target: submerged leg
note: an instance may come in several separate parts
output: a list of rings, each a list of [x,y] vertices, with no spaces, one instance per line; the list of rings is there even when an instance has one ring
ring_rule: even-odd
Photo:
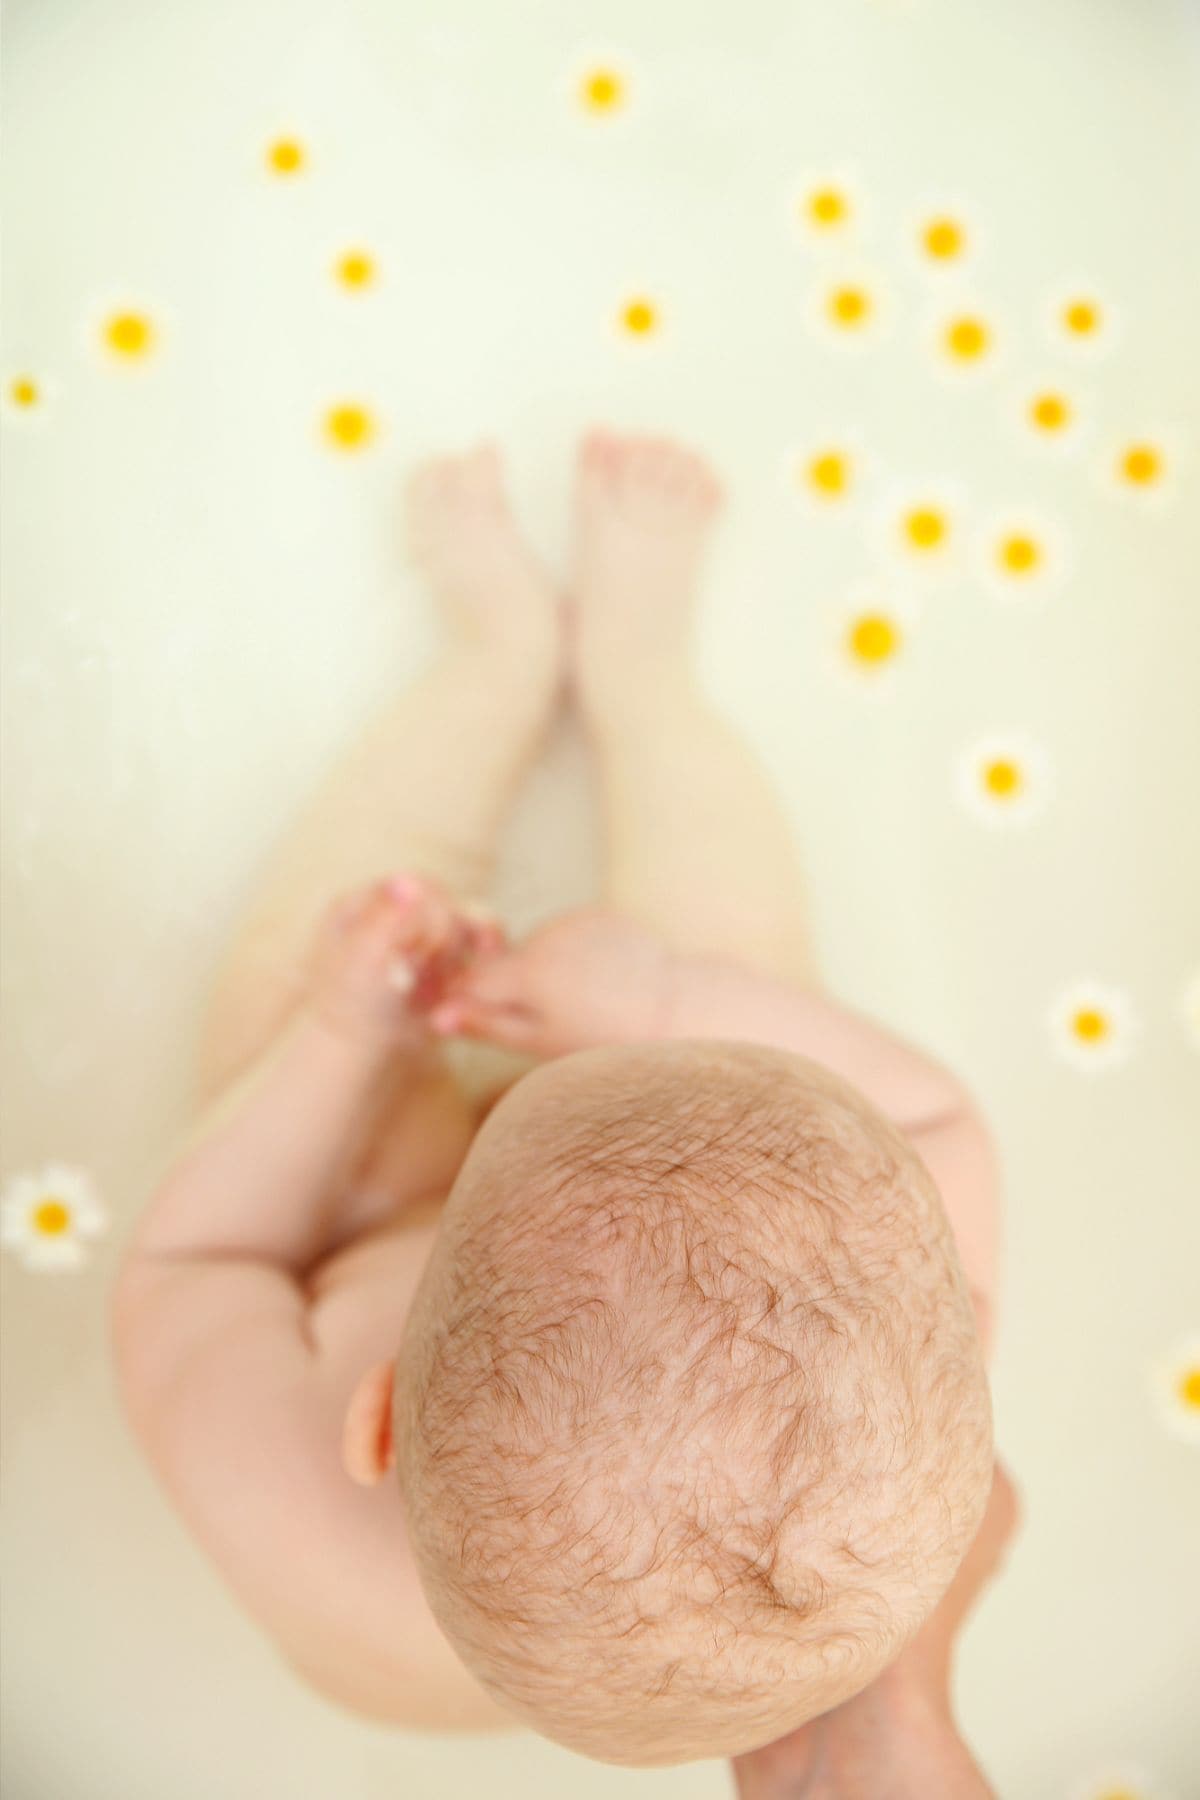
[[[730,955],[791,980],[814,980],[798,852],[792,827],[765,771],[736,729],[707,703],[690,673],[691,634],[704,548],[721,496],[717,482],[701,459],[666,441],[593,433],[583,442],[577,473],[576,566],[571,600],[573,678],[581,713],[598,760],[606,847],[606,903],[637,918],[683,951]]]
[[[218,974],[201,1048],[201,1063],[238,1065],[258,1052],[295,999],[316,921],[336,894],[363,881],[405,869],[438,878],[462,899],[486,897],[500,833],[520,779],[538,751],[561,698],[562,644],[558,595],[518,533],[505,496],[498,455],[489,447],[468,456],[433,461],[417,471],[409,487],[408,512],[412,552],[448,618],[449,642],[437,665],[363,729],[268,853],[254,894]]]

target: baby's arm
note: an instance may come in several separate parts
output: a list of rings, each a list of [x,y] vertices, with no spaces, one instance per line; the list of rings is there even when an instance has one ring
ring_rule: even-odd
[[[668,971],[664,1037],[711,1038],[760,1042],[812,1059],[853,1085],[904,1134],[928,1168],[941,1195],[976,1306],[985,1353],[990,1352],[997,1256],[997,1167],[990,1135],[969,1093],[949,1071],[892,1033],[821,993],[778,981],[722,957],[672,957]]]

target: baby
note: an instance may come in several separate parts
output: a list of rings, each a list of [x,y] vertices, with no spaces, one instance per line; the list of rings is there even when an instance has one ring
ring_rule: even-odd
[[[715,959],[664,959],[627,924],[588,912],[558,922],[518,954],[468,978],[469,1000],[447,1016],[515,1043],[579,1043],[591,1016],[612,1046],[577,1051],[524,1077],[484,1122],[458,1175],[407,1323],[395,1396],[395,1434],[413,1551],[435,1616],[468,1667],[505,1706],[557,1741],[604,1760],[670,1764],[762,1744],[859,1692],[900,1653],[948,1585],[980,1524],[993,1480],[990,1409],[978,1327],[988,1328],[985,1296],[970,1289],[934,1173],[959,1216],[969,1257],[987,1256],[986,1145],[962,1093],[922,1059],[840,1008]]]
[[[697,459],[662,443],[594,436],[581,454],[579,499],[586,568],[554,615],[568,677],[602,748],[610,801],[625,780],[623,859],[610,855],[610,904],[567,913],[517,944],[455,896],[482,884],[433,852],[435,816],[452,846],[494,832],[500,809],[465,793],[486,736],[510,784],[538,737],[527,692],[541,680],[528,554],[518,548],[491,451],[424,471],[412,499],[413,536],[460,632],[456,663],[381,727],[278,857],[273,885],[221,986],[202,1057],[203,1114],[131,1241],[113,1301],[114,1343],[123,1401],[144,1449],[196,1534],[293,1665],[327,1696],[370,1717],[446,1729],[499,1729],[520,1722],[601,1761],[651,1766],[756,1750],[876,1688],[921,1637],[976,1537],[994,1486],[987,1371],[995,1261],[995,1178],[988,1137],[968,1096],[946,1071],[805,980],[781,822],[745,752],[686,696],[679,645],[712,483]],[[412,787],[401,878],[346,882],[378,862],[380,769],[411,767],[418,746],[439,806]],[[492,1046],[522,1071],[496,1099],[473,1107],[440,1053],[447,1036]],[[312,874],[312,845],[337,822],[338,900]],[[655,674],[655,719],[637,702],[639,668]],[[703,808],[723,806],[729,864]],[[268,988],[262,946],[269,940],[284,974]],[[637,609],[655,586],[664,604],[641,626]],[[546,674],[551,701],[563,695],[561,664]]]

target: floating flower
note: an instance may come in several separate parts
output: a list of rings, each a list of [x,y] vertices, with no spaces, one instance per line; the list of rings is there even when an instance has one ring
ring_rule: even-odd
[[[1149,1373],[1152,1396],[1162,1423],[1168,1432],[1184,1441],[1200,1444],[1200,1333],[1194,1333],[1179,1342],[1167,1353],[1152,1363]]]
[[[1022,737],[998,736],[985,738],[970,746],[959,758],[956,773],[956,786],[960,800],[976,817],[992,826],[1025,824],[1041,810],[1049,796],[1049,762],[1044,753]]]
[[[1054,1046],[1060,1055],[1079,1069],[1091,1071],[1117,1066],[1128,1058],[1137,1029],[1127,997],[1118,990],[1095,981],[1087,980],[1074,985],[1060,994],[1051,1007],[1048,1020]]]
[[[894,613],[883,608],[872,608],[855,614],[848,620],[842,641],[843,652],[856,672],[873,675],[892,665],[903,649],[906,639],[905,629]]]
[[[6,377],[3,386],[2,402],[5,413],[24,422],[43,422],[51,398],[50,389],[45,379],[27,371],[21,371]]]
[[[618,331],[625,337],[640,340],[647,340],[658,335],[663,328],[661,307],[656,300],[642,292],[629,297],[621,304],[617,319]]]
[[[1160,509],[1174,497],[1176,474],[1182,446],[1180,433],[1170,429],[1154,429],[1125,437],[1109,445],[1099,470],[1100,482],[1110,493],[1148,509]]]
[[[1042,449],[1061,452],[1077,443],[1080,437],[1082,413],[1076,393],[1062,383],[1048,379],[1036,382],[1021,392],[1017,399],[1016,420],[1021,433],[1026,440]]]
[[[886,306],[883,288],[875,277],[865,273],[848,271],[824,279],[815,290],[810,305],[810,321],[816,333],[827,342],[849,347],[858,347],[877,339],[886,323]]]
[[[268,143],[265,152],[265,160],[268,171],[275,177],[290,178],[303,173],[309,165],[309,154],[303,142],[293,135],[282,135]]]
[[[587,116],[595,118],[608,118],[623,110],[628,104],[631,81],[630,73],[622,58],[601,58],[590,62],[579,71],[573,81],[574,96],[578,106]]]
[[[857,445],[842,437],[821,440],[791,453],[789,460],[789,485],[821,512],[846,511],[855,497],[863,479],[863,457]]]
[[[941,314],[935,322],[932,339],[932,347],[938,366],[956,377],[990,372],[997,364],[1000,339],[997,325],[993,317],[981,307],[971,304],[962,304]]]
[[[0,1201],[0,1241],[19,1255],[27,1267],[42,1270],[76,1268],[86,1261],[85,1241],[105,1236],[109,1219],[89,1176],[80,1169],[51,1163],[39,1172],[19,1175],[9,1180]]]
[[[333,272],[336,280],[343,286],[352,291],[362,291],[376,284],[378,277],[378,266],[375,258],[369,251],[361,248],[352,248],[341,253],[336,259]]]
[[[1002,599],[1043,597],[1061,583],[1066,569],[1066,557],[1061,533],[1043,520],[1029,513],[995,517],[980,532],[976,555],[981,579],[990,590]]]
[[[158,318],[143,305],[134,303],[119,303],[98,312],[95,330],[99,349],[107,362],[129,366],[145,364],[159,349],[162,332]]]
[[[919,207],[909,227],[910,244],[920,266],[929,271],[960,269],[972,260],[977,248],[977,232],[968,219],[966,209],[955,201],[930,201]]]
[[[854,182],[842,172],[829,172],[821,175],[807,174],[798,182],[793,201],[793,218],[809,241],[828,244],[844,242],[854,231],[860,217],[861,205]]]
[[[323,419],[323,434],[327,443],[339,451],[348,452],[361,450],[369,446],[378,435],[379,427],[376,417],[368,407],[360,402],[347,400],[336,403],[327,410]]]
[[[912,596],[886,595],[866,587],[851,596],[840,609],[834,625],[833,660],[834,673],[853,681],[857,688],[884,691],[890,687],[897,667],[905,657],[915,621],[915,611]]]
[[[1049,339],[1058,347],[1068,346],[1072,351],[1092,356],[1106,354],[1113,346],[1118,336],[1118,317],[1112,304],[1092,283],[1080,282],[1065,285],[1051,297],[1046,310],[1046,327]]]
[[[1094,1773],[1071,1789],[1070,1800],[1167,1800],[1161,1790],[1152,1786],[1144,1771],[1129,1764],[1109,1766]]]
[[[934,482],[895,491],[884,500],[877,517],[876,529],[884,554],[913,573],[927,576],[947,574],[955,564],[962,527],[962,498],[960,488],[950,484]]]

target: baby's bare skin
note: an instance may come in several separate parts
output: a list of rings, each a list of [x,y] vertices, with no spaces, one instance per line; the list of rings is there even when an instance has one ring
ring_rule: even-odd
[[[357,942],[390,930],[387,900],[376,894],[302,984],[282,1024],[260,997],[207,1052],[221,1098],[135,1248],[119,1311],[128,1406],[148,1452],[188,1521],[290,1663],[331,1700],[373,1719],[436,1729],[499,1730],[515,1725],[457,1661],[428,1608],[408,1547],[400,1491],[384,1477],[396,1458],[389,1437],[397,1344],[437,1231],[441,1207],[477,1134],[486,1148],[485,1107],[467,1099],[440,1058],[430,1022],[395,997],[385,1030]],[[818,1062],[853,1084],[902,1129],[935,1176],[974,1298],[985,1348],[990,1346],[995,1254],[994,1178],[986,1136],[960,1087],[924,1057],[816,993],[751,969],[803,967],[801,948],[768,938],[748,914],[745,964],[707,951],[702,906],[691,951],[662,957],[663,989],[647,991],[656,903],[668,917],[684,897],[668,890],[640,905],[645,932],[610,914],[617,944],[590,994],[546,982],[545,938],[508,955],[499,941],[474,941],[479,960],[458,971],[456,1030],[536,1059],[607,1041],[718,1037],[768,1043]],[[303,1282],[301,1327],[266,1290],[237,1342],[237,1381],[246,1395],[284,1391],[296,1400],[293,1434],[264,1445],[262,1405],[236,1412],[214,1353],[212,1378],[184,1425],[158,1397],[166,1357],[203,1340],[229,1340],[232,1305],[216,1269],[209,1289],[160,1296],[211,1227],[214,1200],[201,1175],[211,1165],[225,1191],[256,1188],[297,1138],[298,1117],[312,1137],[307,1179],[341,1221],[335,1246],[314,1263],[289,1242],[287,1257]],[[612,520],[611,563],[631,567],[631,532],[679,539],[664,563],[690,583],[689,543],[715,504],[711,488],[662,449],[643,452],[640,470],[602,438],[581,459],[582,522],[597,535],[590,556],[602,562],[606,507]],[[593,646],[576,674],[581,706],[597,706],[629,664],[610,596],[577,584],[576,634]],[[428,939],[446,949],[467,931],[452,898],[428,885],[414,905],[431,907]],[[256,1258],[268,1254],[232,1211],[225,1238]],[[467,503],[494,515],[487,468],[476,468]],[[519,559],[504,578],[516,589],[537,582]],[[730,917],[709,919],[710,942],[729,941]],[[625,808],[631,865],[636,857],[637,811]],[[513,642],[541,642],[532,623],[516,623]],[[283,1330],[303,1339],[304,1355],[281,1351]],[[430,505],[456,505],[434,478]],[[231,1091],[228,1073],[246,1068],[248,1046],[258,1054]],[[268,1234],[267,1203],[259,1196],[258,1229]],[[451,578],[469,589],[472,570],[455,567]]]

